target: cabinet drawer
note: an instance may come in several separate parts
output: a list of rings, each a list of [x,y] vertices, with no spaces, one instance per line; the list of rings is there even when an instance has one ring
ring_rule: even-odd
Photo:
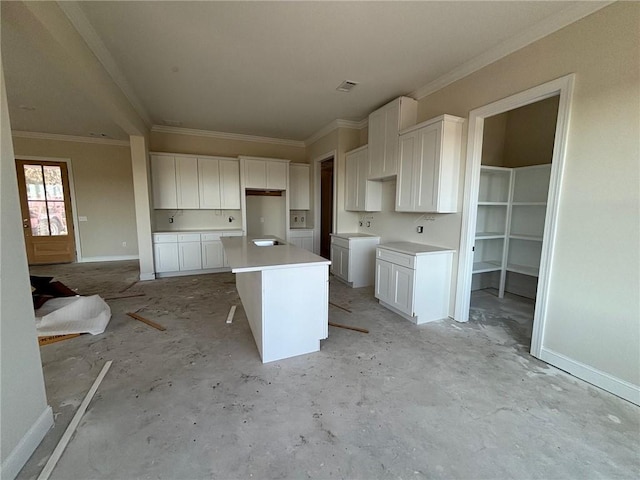
[[[201,240],[202,242],[209,241],[213,241],[220,240],[220,239],[222,235],[221,233],[210,233],[206,234],[201,234]]]
[[[342,238],[333,236],[331,238],[331,243],[334,245],[339,246],[345,248],[349,248],[349,241],[350,240]]]
[[[175,234],[153,234],[153,243],[177,243],[178,241],[178,236]]]
[[[179,234],[178,237],[178,242],[200,242],[200,234]]]
[[[222,233],[223,238],[224,237],[243,236],[243,232],[241,231],[226,231]]]
[[[385,249],[377,248],[376,251],[376,258],[388,261],[395,264],[413,269],[415,269],[415,256],[400,253],[391,251]]]

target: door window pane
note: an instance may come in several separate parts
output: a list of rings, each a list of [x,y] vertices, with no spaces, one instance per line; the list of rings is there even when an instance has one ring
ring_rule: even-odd
[[[61,166],[24,165],[24,172],[30,216],[30,228],[33,236],[55,236],[68,234]]]

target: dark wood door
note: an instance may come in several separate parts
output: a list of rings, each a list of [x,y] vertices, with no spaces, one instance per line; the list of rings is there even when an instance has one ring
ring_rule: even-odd
[[[330,234],[332,233],[333,221],[333,179],[334,159],[329,159],[321,163],[321,183],[320,187],[321,193],[321,217],[320,248],[320,255],[325,258],[330,259]]]

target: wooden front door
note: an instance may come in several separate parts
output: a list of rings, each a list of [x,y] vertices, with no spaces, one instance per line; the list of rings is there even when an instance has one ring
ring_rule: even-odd
[[[67,166],[65,162],[21,160],[16,160],[17,174],[27,256],[29,265],[61,263],[72,263],[75,259],[75,245]]]

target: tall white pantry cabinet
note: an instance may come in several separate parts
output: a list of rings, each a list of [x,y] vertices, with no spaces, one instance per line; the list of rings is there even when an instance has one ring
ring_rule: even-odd
[[[546,213],[551,164],[513,168],[486,166],[481,167],[474,251],[473,276],[495,272],[499,277],[497,285],[500,298],[504,295],[508,271],[534,278],[538,278]],[[475,288],[484,288],[485,285],[478,281]]]

